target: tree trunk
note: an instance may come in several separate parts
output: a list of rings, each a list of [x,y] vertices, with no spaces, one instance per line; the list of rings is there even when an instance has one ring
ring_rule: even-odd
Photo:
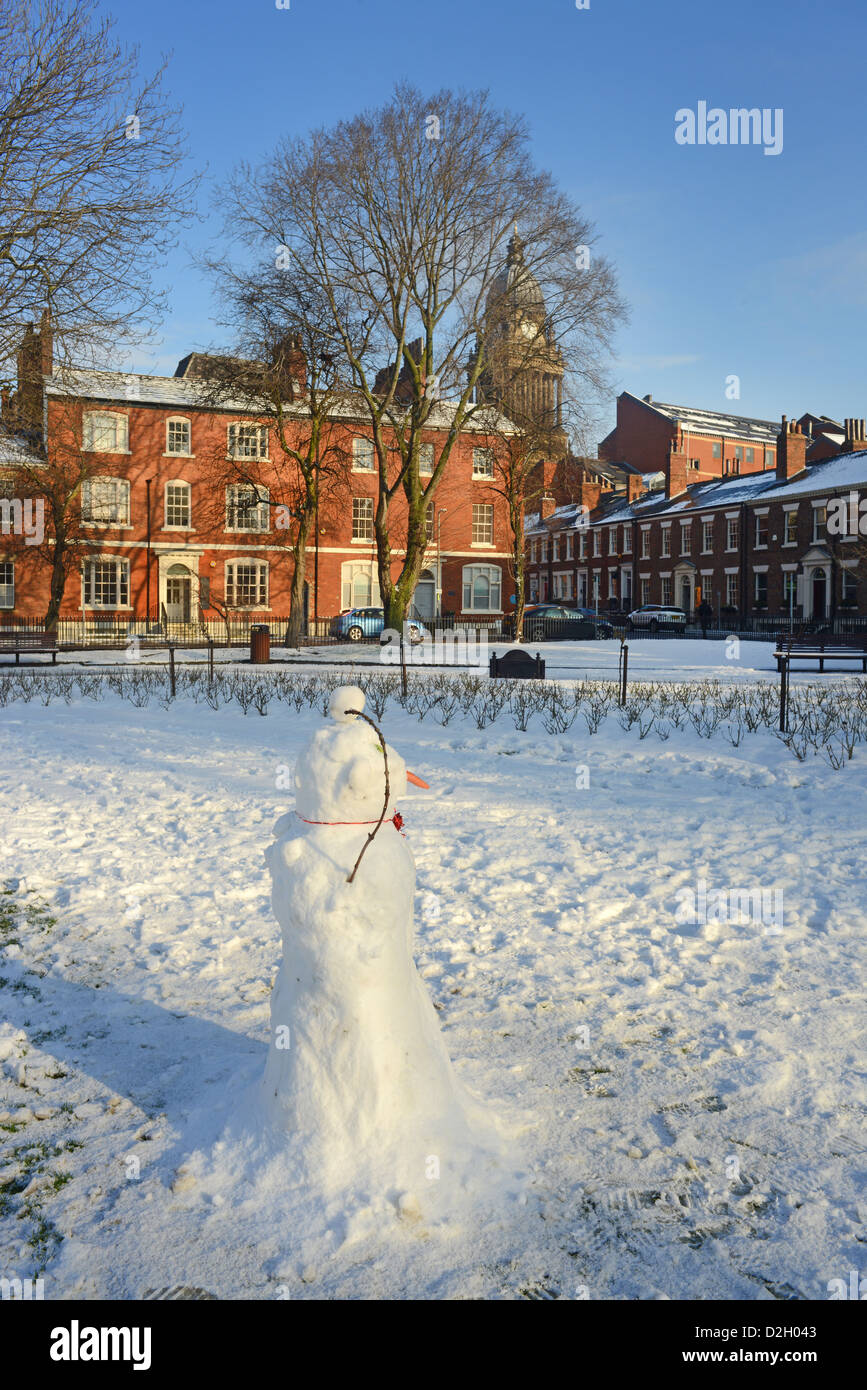
[[[299,523],[299,530],[293,549],[294,567],[290,600],[290,612],[286,635],[286,646],[299,649],[302,624],[304,615],[303,598],[306,573],[306,557],[310,528],[315,522],[315,502],[306,504]]]
[[[66,547],[61,540],[57,540],[51,552],[51,569],[49,595],[49,601],[44,620],[46,631],[56,633],[62,603],[67,579],[66,566]]]

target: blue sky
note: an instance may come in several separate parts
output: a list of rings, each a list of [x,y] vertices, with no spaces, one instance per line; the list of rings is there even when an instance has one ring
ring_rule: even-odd
[[[867,266],[863,155],[867,126],[864,0],[734,0],[711,5],[694,0],[594,0],[580,11],[572,0],[293,0],[282,10],[272,0],[120,0],[107,6],[125,39],[140,44],[146,68],[170,52],[168,88],[183,107],[193,161],[208,170],[200,205],[209,212],[209,189],[241,158],[260,159],[284,133],[300,133],[386,99],[395,80],[407,78],[423,89],[488,87],[495,101],[526,115],[536,155],[596,223],[601,247],[615,263],[632,316],[614,343],[614,385],[663,400],[769,418],[810,410],[835,416],[867,414],[864,356]],[[171,370],[184,352],[220,341],[209,288],[182,249],[165,269],[173,294],[160,341],[134,361],[137,370]],[[676,110],[715,107],[783,108],[783,150],[770,157],[758,146],[681,146],[674,139]],[[202,245],[219,230],[218,218],[183,233],[186,248]],[[726,399],[726,379],[740,377],[740,400]]]

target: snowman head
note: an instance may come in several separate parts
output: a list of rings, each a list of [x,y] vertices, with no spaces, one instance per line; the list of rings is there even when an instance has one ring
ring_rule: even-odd
[[[385,758],[376,731],[353,711],[364,711],[365,697],[360,688],[349,686],[336,690],[330,700],[328,726],[317,731],[298,758],[295,771],[296,811],[305,820],[325,822],[375,822],[380,818],[385,794]],[[397,751],[387,745],[389,784],[389,817],[394,814],[396,801],[406,792],[406,766]]]

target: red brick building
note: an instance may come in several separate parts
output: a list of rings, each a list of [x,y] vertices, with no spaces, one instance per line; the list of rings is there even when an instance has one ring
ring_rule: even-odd
[[[558,599],[604,610],[625,611],[643,604],[676,605],[691,615],[705,598],[721,623],[783,619],[823,621],[867,615],[867,441],[862,420],[847,420],[840,450],[834,457],[807,461],[809,435],[786,418],[774,441],[775,469],[692,483],[686,454],[669,453],[661,486],[637,492],[632,477],[612,475],[608,486],[587,482],[582,493],[565,502],[552,491],[526,525],[529,600]],[[844,503],[848,516],[861,519],[843,534],[828,519]]]
[[[777,426],[774,422],[654,401],[650,394],[640,398],[625,390],[617,397],[617,424],[598,446],[599,458],[625,462],[645,474],[662,473],[672,448],[685,455],[693,481],[735,473],[750,473],[774,467]]]
[[[288,617],[291,574],[289,518],[276,503],[286,495],[285,470],[278,477],[278,448],[272,422],[246,408],[243,399],[204,406],[200,381],[191,376],[188,357],[172,377],[81,370],[52,373],[50,338],[44,331],[27,335],[16,400],[4,402],[6,422],[30,426],[28,435],[8,436],[1,464],[7,495],[13,495],[23,447],[57,457],[58,451],[79,449],[88,462],[77,527],[80,567],[67,584],[60,616],[70,619],[163,617],[174,622],[219,622],[214,604],[256,621]],[[510,537],[506,507],[493,488],[492,435],[480,430],[459,435],[428,511],[428,550],[413,604],[418,616],[430,619],[448,612],[463,620],[494,621],[502,615],[513,589],[509,576]],[[308,618],[328,618],[349,607],[375,605],[380,602],[373,523],[377,484],[373,448],[362,414],[348,402],[335,414],[330,428],[345,463],[320,507],[319,526],[308,553],[306,608]],[[0,534],[0,623],[45,615],[50,575],[45,557],[5,526]],[[445,400],[436,404],[425,439],[422,478],[431,472],[451,428],[455,407]],[[395,575],[400,568],[407,513],[399,497],[391,511]],[[255,488],[223,481],[235,460],[256,480]],[[292,406],[302,431],[305,411],[303,398]]]

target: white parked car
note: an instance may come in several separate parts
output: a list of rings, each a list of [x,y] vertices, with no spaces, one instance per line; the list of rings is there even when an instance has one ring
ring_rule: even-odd
[[[646,628],[654,632],[662,627],[679,628],[684,628],[687,620],[683,610],[672,606],[656,605],[643,605],[629,614],[629,622],[630,628]]]

